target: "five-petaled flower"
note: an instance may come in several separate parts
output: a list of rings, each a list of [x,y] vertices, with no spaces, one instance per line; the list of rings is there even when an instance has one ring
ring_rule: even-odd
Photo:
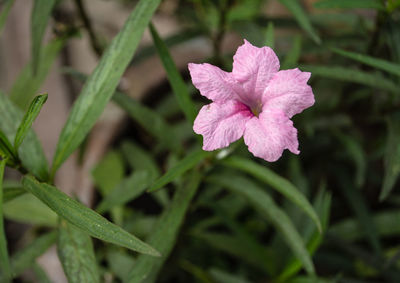
[[[289,149],[292,153],[299,154],[297,132],[290,118],[314,104],[314,96],[311,88],[307,83],[311,75],[307,72],[302,72],[298,69],[283,70],[279,71],[280,65],[279,60],[273,50],[268,47],[257,48],[244,39],[244,44],[240,46],[234,56],[233,69],[231,73],[222,70],[215,66],[208,64],[196,64],[192,63],[188,65],[193,83],[202,95],[213,101],[209,105],[203,106],[194,122],[193,128],[196,133],[203,135],[203,149],[209,151],[225,147],[244,136],[244,141],[250,151],[256,156],[271,162],[278,160],[285,149]]]

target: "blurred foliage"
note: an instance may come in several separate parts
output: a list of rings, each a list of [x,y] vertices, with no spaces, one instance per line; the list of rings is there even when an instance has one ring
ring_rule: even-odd
[[[132,59],[137,44],[159,1],[114,0],[134,11],[117,37],[105,48],[96,41],[103,35],[95,34],[84,8],[90,1],[75,0],[83,25],[62,21],[59,16],[62,0],[56,1],[52,17],[60,28],[49,43],[41,43],[43,26],[49,19],[49,11],[33,10],[33,18],[41,27],[32,38],[33,58],[20,74],[8,97],[0,93],[0,153],[2,163],[47,183],[40,183],[30,176],[25,177],[22,184],[6,180],[2,187],[2,212],[8,221],[28,223],[33,227],[24,234],[32,244],[10,250],[10,260],[4,249],[6,241],[2,230],[0,267],[11,266],[11,273],[2,271],[0,279],[16,278],[29,267],[42,282],[48,280],[45,272],[34,262],[58,238],[58,252],[69,282],[102,282],[107,278],[108,282],[208,282],[216,283],[255,282],[400,282],[400,195],[399,191],[400,157],[400,0],[319,0],[313,1],[261,0],[166,0],[160,5],[175,4],[171,16],[176,17],[182,27],[179,32],[166,38],[159,37],[156,26],[150,25],[154,43],[140,48]],[[299,134],[301,154],[296,156],[286,152],[277,163],[268,163],[251,156],[241,140],[215,153],[201,152],[200,141],[191,128],[194,112],[205,101],[191,85],[186,68],[179,71],[170,54],[171,47],[200,38],[206,39],[213,53],[200,62],[211,62],[230,72],[233,53],[224,53],[223,43],[227,35],[235,35],[259,46],[272,45],[281,60],[281,69],[298,68],[312,73],[310,81],[316,100],[315,105],[293,119]],[[102,61],[92,74],[82,74],[65,65],[63,74],[85,84],[59,142],[58,158],[49,178],[36,137],[31,130],[27,136],[20,134],[20,151],[12,145],[25,110],[32,100],[60,51],[76,32],[77,26],[89,30],[93,51]],[[91,172],[98,193],[96,209],[104,218],[60,192],[52,184],[52,177],[59,166],[86,136],[110,98],[129,115],[129,128],[115,139],[112,148]],[[160,56],[170,87],[158,88],[156,93],[138,102],[116,87],[126,65],[135,66],[152,56]],[[2,1],[0,15],[0,32],[13,1]],[[39,110],[28,112],[24,119],[24,135],[28,131]],[[268,10],[273,3],[288,11],[284,17]],[[145,253],[137,254],[116,245]],[[80,264],[85,266],[84,272],[77,271]]]

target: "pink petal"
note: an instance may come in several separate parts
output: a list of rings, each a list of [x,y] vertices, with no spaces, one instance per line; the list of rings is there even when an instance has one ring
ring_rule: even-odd
[[[285,149],[289,149],[292,153],[299,154],[298,146],[297,131],[293,126],[293,122],[281,111],[263,111],[258,118],[254,117],[247,122],[244,134],[244,140],[250,152],[252,152],[254,156],[262,158],[270,162],[278,160]]]
[[[301,72],[298,68],[294,69],[279,71],[270,81],[263,95],[263,109],[280,109],[290,118],[294,115],[313,105],[315,101],[311,87],[306,84],[312,73],[307,72]]]
[[[243,97],[241,100],[247,104],[261,101],[262,94],[267,85],[270,80],[279,69],[280,65],[279,60],[274,52],[271,48],[267,47],[258,48],[249,43],[248,41],[244,40],[244,44],[240,46],[234,56],[233,69],[232,73],[235,79],[242,84],[247,96],[247,101],[243,101]]]
[[[230,73],[224,71],[217,67],[207,63],[199,64],[189,63],[188,66],[193,83],[202,95],[213,101],[224,101],[237,98],[236,89],[240,86],[235,86],[235,82]]]
[[[194,122],[193,128],[196,133],[203,135],[203,149],[209,151],[225,147],[237,140],[242,136],[244,131],[246,122],[253,116],[247,107],[247,106],[237,101],[230,100],[225,103],[220,103],[216,102],[203,106]]]

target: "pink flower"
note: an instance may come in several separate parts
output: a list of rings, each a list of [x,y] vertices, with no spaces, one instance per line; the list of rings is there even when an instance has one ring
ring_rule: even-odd
[[[293,115],[297,114],[314,104],[314,97],[311,87],[306,83],[312,74],[305,72],[296,69],[278,71],[280,67],[279,60],[273,50],[269,47],[257,48],[244,39],[244,44],[240,46],[234,56],[233,69],[231,73],[222,70],[215,66],[208,64],[196,64],[192,63],[188,65],[193,83],[202,95],[213,101],[209,105],[203,106],[194,122],[193,128],[196,133],[203,135],[203,150],[210,151],[226,147],[233,142],[244,136],[244,141],[250,151],[256,156],[271,162],[278,160],[282,154],[283,150],[288,149],[295,154],[299,154],[298,146],[297,131],[290,119]]]

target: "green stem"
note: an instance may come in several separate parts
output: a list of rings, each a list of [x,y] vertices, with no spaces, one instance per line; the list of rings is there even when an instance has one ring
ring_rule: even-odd
[[[1,282],[11,282],[11,272],[8,253],[6,235],[4,229],[3,206],[3,178],[4,174],[5,166],[7,162],[7,158],[0,160],[0,266],[2,271],[2,275]]]

